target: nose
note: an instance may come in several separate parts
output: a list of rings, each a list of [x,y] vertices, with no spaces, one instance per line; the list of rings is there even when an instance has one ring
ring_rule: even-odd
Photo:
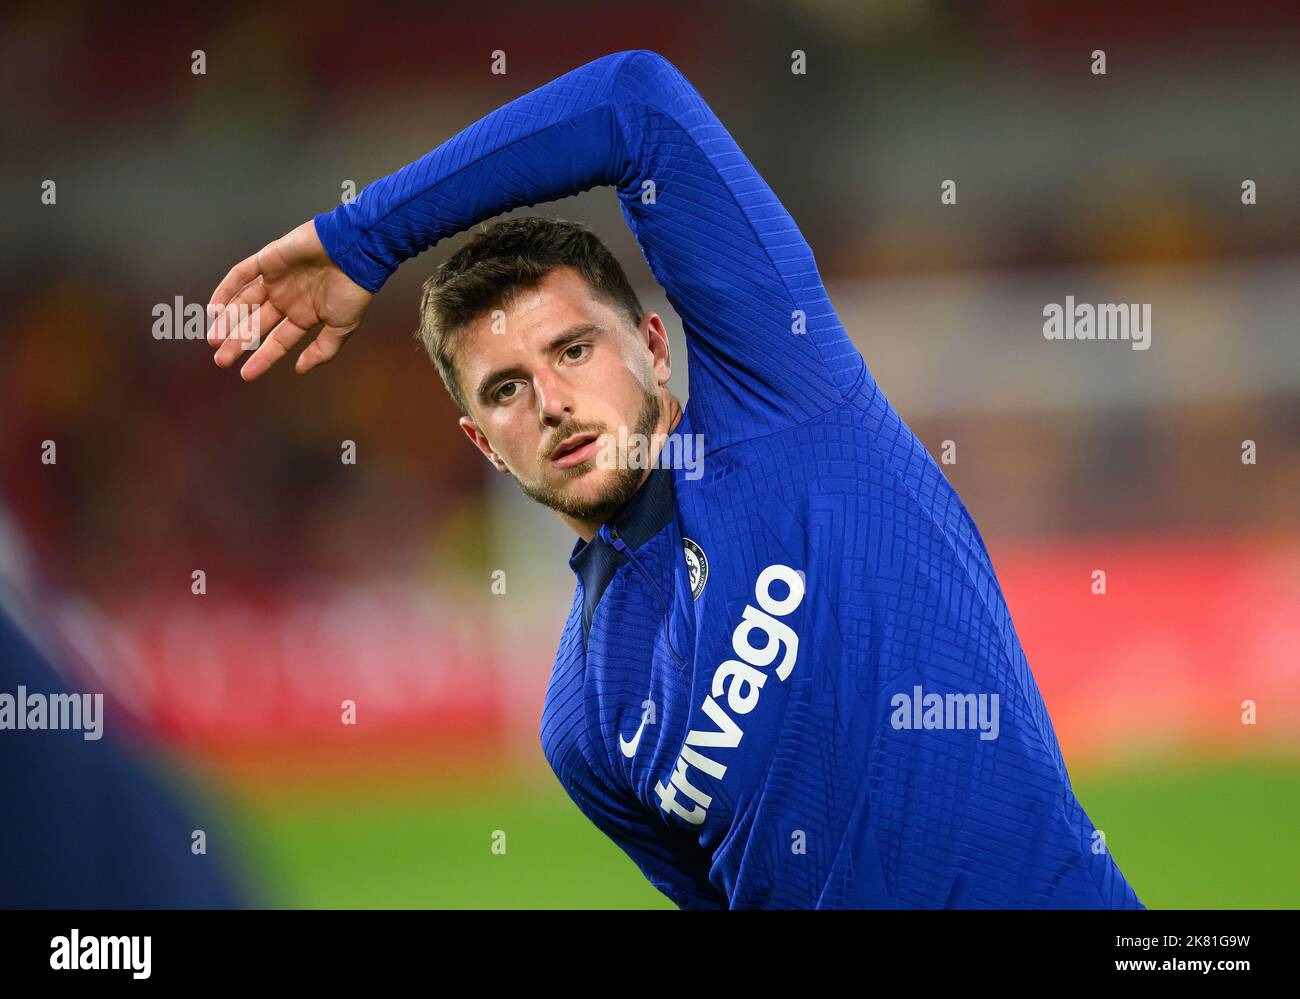
[[[539,415],[543,423],[554,426],[573,414],[572,400],[567,387],[551,370],[545,370],[535,375],[535,391],[539,407]]]

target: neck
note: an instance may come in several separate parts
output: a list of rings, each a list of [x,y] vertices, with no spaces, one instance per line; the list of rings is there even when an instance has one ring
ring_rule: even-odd
[[[683,408],[678,399],[664,387],[661,391],[661,418],[655,430],[656,434],[666,436],[675,430],[683,415]],[[603,516],[592,518],[578,518],[559,512],[560,519],[578,535],[588,542],[597,534],[601,526],[616,515],[620,507]],[[638,490],[645,484],[658,460],[659,451],[657,447],[651,454],[650,466],[644,470],[637,485]]]

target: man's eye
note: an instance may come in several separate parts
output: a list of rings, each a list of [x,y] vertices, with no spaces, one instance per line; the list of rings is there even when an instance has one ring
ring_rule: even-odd
[[[572,344],[564,352],[564,356],[568,359],[573,361],[580,360],[583,355],[582,352],[575,356],[574,351],[584,352],[590,349],[590,344]]]
[[[518,384],[517,382],[508,382],[498,388],[494,394],[495,399],[500,402],[505,401],[517,394],[515,390]]]

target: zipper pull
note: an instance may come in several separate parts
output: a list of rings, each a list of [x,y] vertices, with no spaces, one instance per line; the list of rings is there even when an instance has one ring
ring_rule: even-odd
[[[619,533],[617,528],[611,523],[607,522],[606,527],[607,539],[611,546],[631,562],[636,565],[636,561],[630,549]],[[640,568],[639,563],[636,568]]]

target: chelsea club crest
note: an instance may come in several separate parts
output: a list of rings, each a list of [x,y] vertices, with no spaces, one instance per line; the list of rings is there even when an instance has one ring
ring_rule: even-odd
[[[692,540],[684,537],[683,540],[685,557],[693,599],[697,600],[701,594],[707,581],[708,573],[708,565],[706,556],[701,547]]]

